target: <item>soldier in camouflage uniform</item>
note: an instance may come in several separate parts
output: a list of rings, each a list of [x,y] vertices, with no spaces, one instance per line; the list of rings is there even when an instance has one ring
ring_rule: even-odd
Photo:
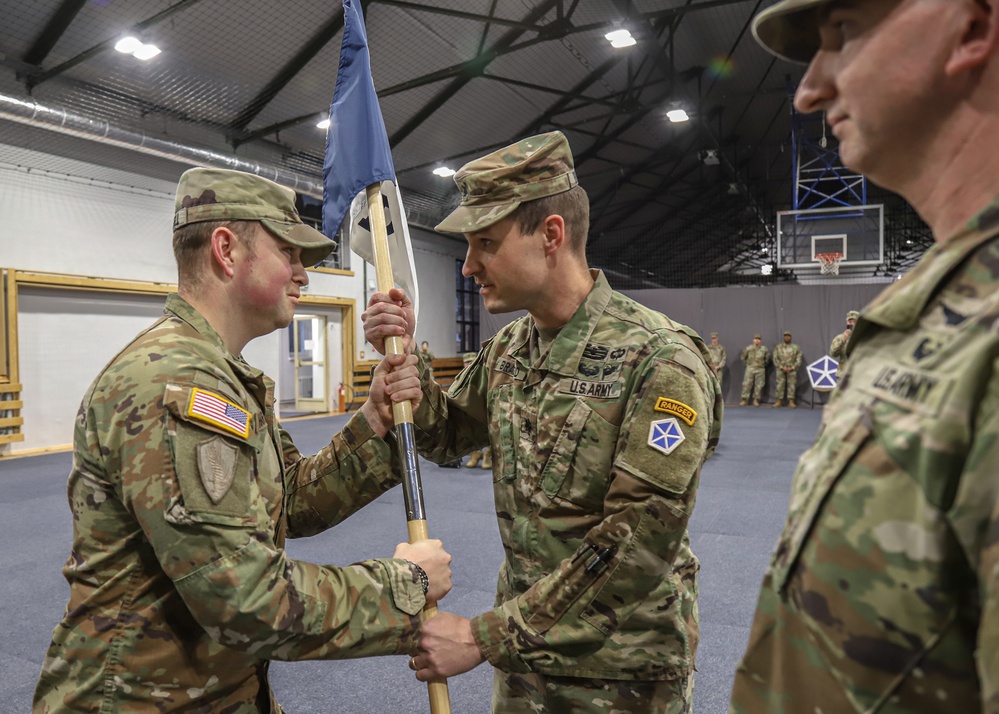
[[[268,660],[362,657],[406,652],[413,647],[425,601],[443,596],[450,587],[449,557],[435,541],[397,547],[394,558],[371,560],[340,568],[292,560],[283,551],[284,538],[314,535],[332,526],[400,481],[389,447],[382,438],[392,422],[390,400],[421,396],[415,357],[387,359],[376,368],[369,400],[327,447],[314,456],[303,456],[275,419],[273,382],[239,356],[248,340],[289,324],[308,276],[303,265],[314,265],[331,251],[334,243],[302,223],[294,207],[294,192],[259,177],[227,170],[195,169],[183,174],[178,187],[173,241],[179,271],[178,294],[168,295],[163,318],[141,333],[106,366],[85,395],[75,426],[73,467],[68,486],[74,533],[72,551],[63,571],[70,585],[70,601],[48,649],[34,697],[35,714],[72,711],[250,713],[281,712],[267,682]]]
[[[837,380],[842,375],[845,368],[847,356],[847,348],[855,325],[860,313],[852,310],[847,313],[846,320],[846,328],[843,333],[835,336],[832,341],[830,348],[830,356],[837,360]]]
[[[722,374],[727,362],[727,354],[725,348],[719,342],[718,332],[711,332],[710,336],[711,342],[707,347],[709,358],[707,364],[720,384],[722,380]]]
[[[427,369],[429,369],[431,378],[433,375],[433,363],[435,359],[434,353],[430,350],[428,341],[423,341],[420,348],[420,352]]]
[[[753,343],[744,348],[741,354],[741,359],[746,366],[742,389],[740,406],[746,406],[751,396],[753,401],[753,406],[758,407],[765,385],[765,368],[770,358],[768,348],[762,345],[762,335],[758,333],[753,336]]]
[[[463,272],[481,285],[484,304],[492,313],[526,308],[530,314],[501,329],[445,394],[435,383],[424,382],[425,398],[415,415],[420,453],[437,462],[488,444],[492,451],[496,511],[507,558],[500,571],[495,608],[468,620],[445,612],[426,623],[415,658],[418,679],[461,673],[487,660],[495,667],[493,711],[508,714],[524,712],[689,712],[699,628],[696,603],[698,562],[691,551],[686,525],[694,505],[701,464],[718,442],[722,406],[719,385],[706,365],[707,349],[695,332],[613,291],[601,272],[588,270],[585,255],[589,203],[585,192],[577,184],[567,140],[555,132],[524,140],[466,165],[455,176],[463,202],[437,229],[463,233],[469,245]],[[377,348],[385,335],[410,333],[412,314],[401,291],[373,297],[365,316],[365,335]]]
[[[789,330],[783,332],[783,342],[775,347],[772,353],[772,358],[776,372],[776,394],[774,408],[782,407],[782,400],[786,396],[789,408],[796,408],[795,398],[797,379],[797,371],[802,362],[802,353],[800,347],[792,341],[792,334]]]
[[[871,713],[884,714],[961,714],[999,712],[999,252],[999,29],[996,3],[955,0],[904,0],[853,3],[783,0],[756,18],[753,32],[772,53],[810,64],[794,99],[799,112],[825,112],[845,165],[906,198],[929,224],[937,241],[903,280],[893,283],[864,310],[848,345],[848,364],[825,409],[818,438],[800,460],[794,479],[788,518],[765,577],[747,649],[736,675],[731,706],[733,714]]]

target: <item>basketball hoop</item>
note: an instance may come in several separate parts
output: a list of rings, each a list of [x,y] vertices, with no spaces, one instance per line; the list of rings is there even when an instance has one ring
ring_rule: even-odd
[[[830,252],[826,253],[819,253],[815,255],[815,259],[820,263],[820,274],[831,275],[838,275],[840,263],[843,258],[843,254],[839,252]]]

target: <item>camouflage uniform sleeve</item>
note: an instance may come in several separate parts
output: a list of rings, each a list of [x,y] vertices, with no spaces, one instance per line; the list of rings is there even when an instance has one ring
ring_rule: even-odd
[[[841,335],[837,335],[832,341],[829,352],[830,356],[838,360],[843,356],[845,339]]]
[[[128,420],[97,420],[112,425],[102,439],[105,453],[121,462],[106,465],[106,473],[120,473],[119,498],[133,513],[165,574],[169,577],[196,621],[219,644],[271,659],[342,658],[408,652],[425,600],[415,575],[405,561],[391,559],[366,561],[345,567],[321,566],[291,559],[275,542],[273,512],[282,507],[283,487],[267,429],[242,439],[186,416],[184,404],[190,404],[191,384],[175,381],[159,388],[161,396],[134,393],[126,401],[136,406]],[[227,480],[232,482],[222,493],[207,484]]]
[[[790,365],[792,369],[797,370],[801,366],[803,359],[803,355],[800,346],[794,350],[793,358]]]
[[[720,347],[720,363],[723,368],[727,362],[727,353],[724,347]]]
[[[335,434],[328,445],[312,456],[302,456],[285,430],[280,430],[285,471],[288,536],[294,538],[315,535],[335,525],[401,482],[398,461],[388,443],[377,437],[361,412],[356,412],[339,433]]]
[[[744,362],[748,362],[748,358],[750,349],[747,345],[742,351],[740,359]]]
[[[488,369],[486,365],[487,344],[475,359],[461,371],[446,394],[421,368],[423,400],[413,415],[418,449],[421,456],[435,463],[445,463],[475,450],[489,445],[489,435],[485,396],[488,386]]]
[[[603,644],[616,628],[668,579],[674,597],[678,575],[673,566],[687,535],[687,524],[694,505],[701,465],[717,443],[721,419],[721,398],[716,379],[708,375],[702,360],[683,347],[670,357],[659,356],[647,360],[630,399],[614,451],[610,487],[604,499],[604,519],[585,534],[583,547],[522,594],[471,620],[473,636],[489,662],[502,671],[527,672]],[[696,414],[692,424],[654,409],[662,397],[684,403]],[[657,422],[666,432],[684,437],[666,453],[651,445]],[[690,652],[683,663],[690,665]]]
[[[999,481],[996,477],[999,460],[999,375],[999,360],[993,363],[993,375],[980,408],[975,416],[975,435],[968,452],[954,504],[950,510],[950,519],[970,565],[978,574],[978,599],[981,604],[981,616],[978,624],[976,661],[977,671],[981,684],[982,711],[999,711]]]

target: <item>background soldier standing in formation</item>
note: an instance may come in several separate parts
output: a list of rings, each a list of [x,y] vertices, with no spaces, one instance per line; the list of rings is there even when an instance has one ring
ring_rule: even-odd
[[[463,274],[476,278],[487,311],[500,313],[524,308],[530,313],[500,330],[445,394],[435,382],[424,383],[425,398],[415,415],[421,454],[438,462],[491,443],[497,516],[506,556],[499,578],[496,608],[468,620],[445,612],[425,623],[415,658],[418,679],[463,673],[487,659],[495,667],[493,711],[514,714],[525,712],[634,711],[677,714],[690,711],[698,630],[696,599],[698,562],[690,550],[687,528],[704,459],[715,448],[721,424],[721,390],[706,364],[707,349],[694,332],[612,290],[603,274],[586,268],[589,199],[577,182],[567,141],[560,132],[528,138],[464,166],[455,176],[463,202],[437,229],[464,234],[469,244]],[[401,290],[374,295],[364,316],[366,337],[378,348],[385,336],[411,333],[412,311]]]
[[[449,557],[438,540],[397,546],[394,558],[371,560],[341,568],[292,560],[283,552],[284,538],[315,535],[340,521],[400,482],[391,449],[381,438],[392,425],[391,400],[421,398],[414,358],[390,357],[375,368],[368,400],[330,444],[313,457],[302,456],[275,419],[273,382],[239,356],[248,341],[291,323],[301,289],[309,283],[305,268],[331,253],[334,243],[299,220],[293,191],[259,177],[228,170],[194,169],[181,176],[177,191],[173,246],[178,265],[178,293],[167,296],[164,317],[139,335],[105,367],[85,395],[75,426],[73,467],[68,485],[74,532],[72,552],[63,571],[70,585],[70,600],[46,655],[32,706],[37,714],[71,711],[186,712],[280,712],[267,681],[268,659],[351,658],[407,652],[413,647],[425,601],[440,599],[450,588]]]
[[[867,712],[886,714],[999,713],[999,276],[999,0],[870,0],[852,3],[817,0],[783,0],[757,17],[753,32],[776,55],[810,64],[794,100],[799,112],[824,112],[846,166],[907,199],[931,228],[936,242],[904,279],[893,283],[865,308],[849,341],[847,367],[826,408],[818,438],[798,463],[786,524],[765,577],[749,642],[735,680],[731,711],[737,714],[781,714]]]
[[[762,335],[758,333],[753,336],[753,343],[745,347],[741,354],[741,360],[746,364],[746,368],[742,388],[740,406],[746,406],[751,395],[754,406],[759,406],[765,383],[765,369],[769,359],[769,350],[762,343]]]
[[[774,408],[782,407],[782,399],[786,396],[789,408],[796,408],[795,398],[797,381],[797,371],[802,362],[802,353],[800,347],[792,341],[792,333],[784,330],[783,337],[783,342],[774,347],[772,359],[776,369],[776,394]]]
[[[723,377],[723,371],[727,362],[727,354],[725,348],[719,342],[718,332],[713,332],[710,334],[711,342],[707,347],[709,357],[708,364],[720,385]]]
[[[837,377],[841,376],[844,370],[847,357],[847,347],[855,325],[859,315],[859,311],[848,311],[846,318],[846,328],[842,334],[837,334],[833,339],[830,348],[830,356],[837,360],[838,365],[837,370]]]

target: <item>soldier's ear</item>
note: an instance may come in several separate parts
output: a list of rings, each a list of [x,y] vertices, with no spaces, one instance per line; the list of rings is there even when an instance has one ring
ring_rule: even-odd
[[[551,256],[565,243],[565,225],[563,217],[557,214],[553,214],[546,217],[542,222],[541,227],[544,237],[545,256]]]
[[[965,0],[956,6],[960,11],[956,19],[959,24],[957,29],[960,33],[947,61],[945,70],[948,75],[954,76],[967,71],[974,71],[986,65],[993,56],[999,43],[999,0]]]
[[[228,277],[232,277],[234,273],[234,261],[233,250],[238,240],[234,233],[229,229],[224,227],[218,227],[213,232],[210,239],[211,243],[211,253],[213,262],[223,274]]]

